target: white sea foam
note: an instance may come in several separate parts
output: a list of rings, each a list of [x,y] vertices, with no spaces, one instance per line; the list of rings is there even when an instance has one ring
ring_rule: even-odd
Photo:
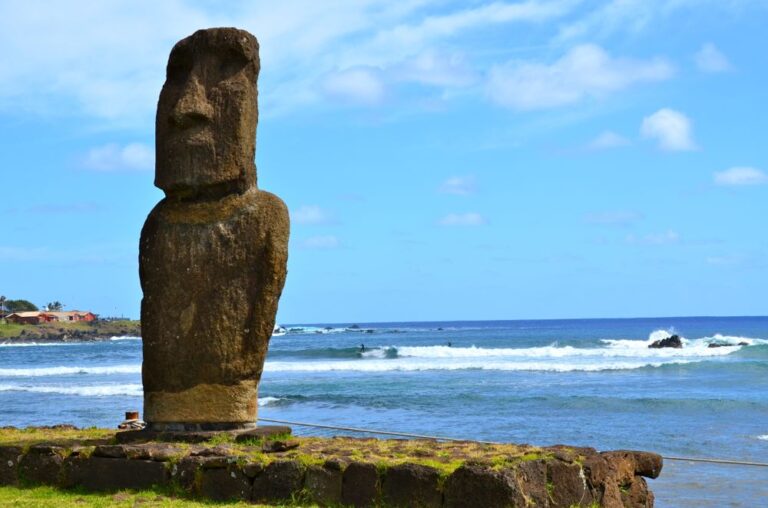
[[[122,374],[130,374],[141,373],[141,364],[129,364],[127,365],[101,366],[91,366],[87,367],[77,366],[63,366],[51,367],[29,368],[5,369],[0,369],[0,377],[33,377],[52,376],[82,374],[95,374],[99,375]]]
[[[26,385],[0,384],[0,392],[15,391],[37,393],[49,393],[84,396],[131,396],[140,397],[143,395],[142,384],[136,384],[104,385],[82,386],[72,386]]]
[[[669,362],[651,361],[581,362],[525,361],[489,361],[485,359],[470,359],[461,361],[449,360],[417,361],[413,359],[393,359],[389,360],[372,360],[368,361],[352,360],[317,362],[266,362],[264,372],[378,372],[401,371],[456,370],[538,371],[555,372],[571,372],[575,371],[592,372],[615,370],[629,370],[647,367],[659,367],[666,364],[680,364],[691,363],[691,360],[678,360]]]
[[[131,336],[114,336],[109,339],[112,341],[117,341],[136,340],[141,340],[141,337]]]
[[[768,434],[763,434],[765,435],[759,435],[755,437],[759,440],[768,441]]]
[[[1,342],[0,347],[15,347],[13,348],[22,347],[47,347],[70,346],[75,346],[80,345],[83,343],[75,342],[63,342],[49,343],[41,342],[43,343],[31,342],[16,343],[10,342],[2,343]]]
[[[268,397],[258,398],[258,407],[262,407],[274,404],[284,399],[269,396]]]

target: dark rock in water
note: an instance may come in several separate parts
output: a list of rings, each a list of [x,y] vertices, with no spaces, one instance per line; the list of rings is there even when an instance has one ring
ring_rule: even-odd
[[[709,345],[708,343],[708,348],[717,348],[729,346],[729,344],[711,343]]]
[[[140,276],[143,293],[142,308],[144,415],[150,429],[159,430],[213,423],[238,429],[256,421],[258,386],[286,274],[289,227],[288,211],[280,198],[256,188],[255,137],[258,114],[256,81],[260,67],[257,38],[247,32],[232,28],[202,29],[176,44],[170,54],[166,80],[159,98],[156,123],[156,185],[167,195],[151,212],[142,230],[140,245]]]
[[[682,348],[683,346],[681,339],[678,335],[673,335],[667,338],[655,341],[647,347],[651,348]]]
[[[352,330],[353,329],[360,329],[360,326],[356,324],[353,324],[349,326],[348,329]]]
[[[738,346],[749,346],[749,343],[745,342],[744,343],[743,341],[738,343]]]

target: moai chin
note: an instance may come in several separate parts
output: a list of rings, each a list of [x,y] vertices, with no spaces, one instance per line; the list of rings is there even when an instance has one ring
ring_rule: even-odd
[[[202,29],[177,43],[169,56],[166,81],[160,94],[156,120],[156,185],[166,194],[147,217],[140,239],[140,276],[143,293],[141,312],[143,347],[144,418],[154,430],[216,430],[254,427],[257,415],[257,391],[281,293],[285,282],[290,218],[284,204],[277,196],[257,189],[254,158],[257,117],[257,79],[260,68],[257,39],[248,32],[232,28]]]

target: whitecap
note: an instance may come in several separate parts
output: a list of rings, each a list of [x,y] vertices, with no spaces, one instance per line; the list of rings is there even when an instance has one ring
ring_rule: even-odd
[[[85,374],[110,375],[111,374],[132,374],[141,373],[141,364],[129,364],[127,365],[101,366],[61,366],[51,367],[29,368],[0,369],[0,377],[36,377],[66,375]]]
[[[25,385],[3,384],[0,387],[0,392],[16,391],[23,392],[60,394],[69,395],[102,397],[103,396],[128,396],[141,397],[143,394],[142,384],[99,385],[85,386],[59,386],[37,385],[39,386]]]

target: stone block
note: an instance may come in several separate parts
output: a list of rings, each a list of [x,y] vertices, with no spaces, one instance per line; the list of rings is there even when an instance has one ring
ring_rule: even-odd
[[[551,483],[550,506],[554,508],[577,506],[587,506],[593,501],[593,497],[588,487],[584,473],[580,465],[575,463],[569,463],[557,460],[553,460],[548,463],[547,472],[548,481]]]
[[[193,491],[195,488],[195,484],[197,472],[202,468],[202,463],[204,459],[200,457],[186,457],[182,459],[170,469],[170,480],[174,482],[180,487],[186,491]]]
[[[34,446],[19,460],[19,467],[18,471],[20,480],[35,484],[42,484],[56,486],[60,484],[60,477],[63,460],[64,450],[60,448],[48,446]]]
[[[72,457],[65,462],[64,487],[80,487],[90,491],[113,491],[125,489],[144,490],[149,489],[156,485],[165,485],[168,480],[168,473],[164,464],[156,461],[145,460],[93,457],[88,458]]]
[[[525,500],[514,478],[507,471],[498,471],[482,466],[466,465],[460,467],[453,472],[445,482],[444,493],[444,506],[451,508],[475,508],[481,506],[485,508],[507,508],[511,506],[525,506]]]
[[[523,462],[516,468],[517,483],[522,492],[529,504],[533,502],[533,506],[548,506],[549,501],[549,497],[547,489],[547,469],[545,460],[532,460]]]
[[[23,454],[23,448],[16,446],[0,446],[0,486],[5,485],[18,485],[18,473],[19,461]]]
[[[337,505],[341,503],[342,499],[342,473],[339,469],[335,469],[319,466],[311,466],[306,470],[304,487],[309,493],[313,501],[325,505]]]
[[[376,505],[379,495],[379,489],[378,472],[375,465],[368,463],[352,462],[344,471],[342,479],[342,504],[358,507],[366,507]]]
[[[275,502],[288,500],[302,489],[304,482],[305,467],[297,461],[277,461],[268,465],[261,474],[259,474],[253,479],[252,500],[258,502]]]
[[[389,467],[386,472],[382,484],[382,494],[384,502],[387,506],[400,507],[422,507],[427,508],[438,507],[442,506],[442,494],[439,488],[440,473],[437,469],[417,464],[405,464]]]
[[[242,470],[236,467],[232,467],[224,469],[202,469],[198,494],[205,498],[217,501],[238,500],[246,500],[250,499],[251,493],[251,480],[244,474]]]
[[[654,496],[652,492],[648,490],[646,480],[640,476],[636,476],[627,489],[622,490],[621,495],[622,503],[625,508],[652,508],[654,505]]]

